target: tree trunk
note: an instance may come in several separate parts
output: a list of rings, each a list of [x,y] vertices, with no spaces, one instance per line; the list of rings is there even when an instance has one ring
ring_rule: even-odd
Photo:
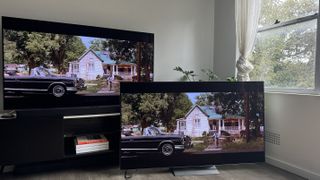
[[[141,44],[139,41],[137,44],[136,60],[137,66],[137,81],[140,82],[141,82]]]
[[[141,123],[141,129],[142,127],[141,132],[142,130],[141,134],[143,135],[143,132],[145,128],[149,126],[147,122],[144,120],[142,120]]]
[[[249,96],[247,92],[245,92],[244,95],[244,104],[245,118],[246,134],[246,142],[248,143],[250,140],[250,123],[249,116],[250,118],[249,113],[250,115],[249,108]]]
[[[28,71],[29,75],[31,75],[31,71],[34,67],[35,69],[35,62],[30,58],[28,58],[28,64],[29,70]]]

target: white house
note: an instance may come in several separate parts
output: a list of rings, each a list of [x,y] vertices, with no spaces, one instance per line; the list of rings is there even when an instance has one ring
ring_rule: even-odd
[[[202,136],[203,132],[209,133],[210,132],[217,132],[220,136],[221,131],[225,131],[231,134],[236,134],[240,135],[240,131],[245,130],[244,120],[243,117],[235,117],[222,118],[222,115],[218,114],[213,106],[202,106],[194,105],[189,111],[184,118],[177,119],[177,123],[175,132],[181,134],[187,135],[193,137],[198,137]]]
[[[98,76],[102,77],[104,75],[108,75],[112,76],[117,75],[121,76],[123,79],[127,79],[132,80],[132,76],[136,75],[136,64],[127,62],[116,63],[116,61],[112,60],[109,55],[110,54],[106,51],[93,51],[92,49],[88,49],[77,61],[70,62],[69,65],[69,69],[67,73],[67,76],[76,76],[85,80],[95,80]]]

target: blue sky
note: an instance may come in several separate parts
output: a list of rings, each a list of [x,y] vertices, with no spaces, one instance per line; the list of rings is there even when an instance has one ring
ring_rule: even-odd
[[[200,95],[200,94],[204,94],[202,93],[186,93],[186,94],[193,104],[195,104],[196,100],[196,97]]]

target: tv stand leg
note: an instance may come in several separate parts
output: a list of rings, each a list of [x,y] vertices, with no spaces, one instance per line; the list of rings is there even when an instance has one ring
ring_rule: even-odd
[[[128,171],[130,170],[125,170],[124,174],[124,178],[127,180],[127,179],[131,179],[132,177],[132,173],[131,175]]]

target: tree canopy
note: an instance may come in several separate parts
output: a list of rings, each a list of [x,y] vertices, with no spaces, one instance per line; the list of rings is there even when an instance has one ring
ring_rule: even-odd
[[[189,99],[186,94],[182,93],[146,93],[142,94],[123,94],[121,102],[122,108],[122,123],[125,125],[139,125],[143,128],[152,125],[161,125],[167,128],[168,131],[174,131],[176,124],[176,119],[182,118],[189,111],[192,106],[192,103]]]
[[[270,30],[258,33],[256,43],[252,55],[250,59],[253,64],[255,69],[251,72],[250,76],[252,80],[260,80],[265,81],[265,85],[268,87],[304,88],[314,88],[315,64],[316,36],[317,20],[311,20],[306,22]],[[260,26],[266,26],[271,25],[278,21],[282,22],[314,14],[318,12],[318,0],[263,0],[263,4],[260,22]]]
[[[91,49],[98,51],[108,51],[111,59],[115,60],[118,63],[126,62],[133,63],[137,63],[137,81],[142,81],[146,82],[151,80],[150,74],[153,70],[153,44],[144,42],[138,42],[125,40],[109,39],[96,39],[91,42]]]
[[[47,65],[52,65],[57,68],[59,73],[63,73],[67,67],[69,62],[77,59],[86,49],[80,38],[76,36],[63,35],[46,33],[36,32],[19,31],[9,30],[4,30],[4,50],[5,58],[4,60],[6,64],[25,64],[29,66],[29,71],[33,68],[44,64]]]

